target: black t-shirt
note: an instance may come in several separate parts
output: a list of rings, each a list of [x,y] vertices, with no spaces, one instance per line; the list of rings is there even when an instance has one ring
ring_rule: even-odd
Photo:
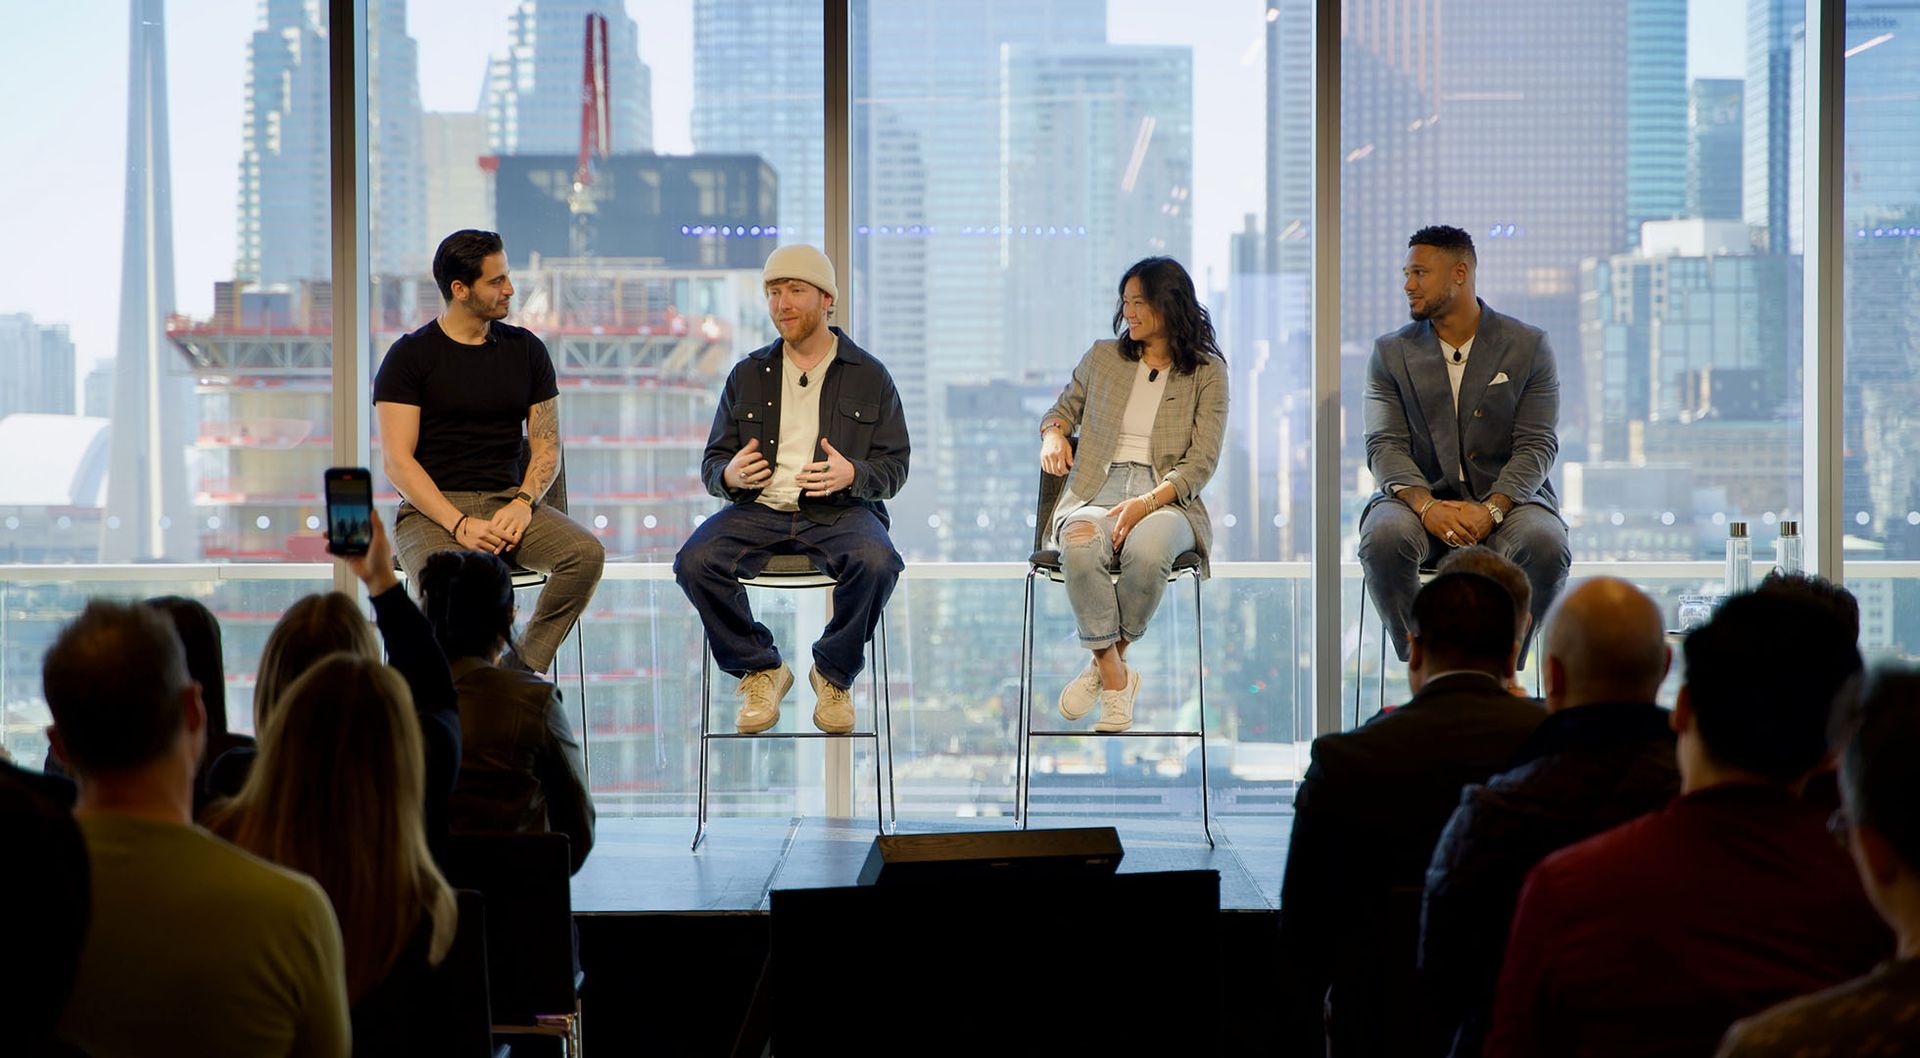
[[[374,401],[420,406],[421,414],[415,457],[441,491],[496,491],[516,487],[523,479],[520,463],[522,428],[530,407],[558,395],[555,371],[544,343],[529,330],[493,321],[486,344],[467,345],[449,338],[435,320],[395,341],[380,366],[374,384]]]

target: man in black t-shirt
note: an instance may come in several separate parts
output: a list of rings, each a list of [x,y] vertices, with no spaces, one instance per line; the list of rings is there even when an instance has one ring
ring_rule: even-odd
[[[434,255],[433,274],[447,305],[441,316],[395,341],[379,369],[373,390],[387,475],[404,498],[394,521],[394,536],[400,563],[414,581],[432,553],[462,549],[488,551],[549,576],[533,615],[513,649],[526,669],[545,673],[563,639],[585,608],[601,576],[605,549],[591,533],[543,501],[559,472],[558,392],[554,368],[543,342],[530,331],[504,323],[513,292],[501,239],[495,232],[463,230],[446,237]],[[523,422],[528,459],[521,465]]]

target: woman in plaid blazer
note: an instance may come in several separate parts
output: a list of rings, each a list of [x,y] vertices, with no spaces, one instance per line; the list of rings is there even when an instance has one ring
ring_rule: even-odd
[[[1199,303],[1189,274],[1171,257],[1150,257],[1135,264],[1122,277],[1113,324],[1118,339],[1096,341],[1081,360],[1056,403],[1042,419],[1041,465],[1046,474],[1071,475],[1054,511],[1053,529],[1081,642],[1092,654],[1089,664],[1059,695],[1059,711],[1071,722],[1100,706],[1096,731],[1123,731],[1130,727],[1141,676],[1124,662],[1127,647],[1141,636],[1163,596],[1174,561],[1185,552],[1196,552],[1206,576],[1212,526],[1200,494],[1216,468],[1223,442],[1228,406],[1228,378],[1207,310]],[[1077,432],[1077,452],[1067,438]]]

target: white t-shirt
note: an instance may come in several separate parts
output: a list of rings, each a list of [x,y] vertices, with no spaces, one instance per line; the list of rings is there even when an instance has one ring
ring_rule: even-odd
[[[782,351],[782,390],[780,406],[780,430],[771,479],[756,502],[782,512],[797,511],[802,491],[797,480],[797,473],[813,459],[820,437],[820,401],[826,371],[837,355],[837,346],[814,366],[803,373]],[[804,374],[807,385],[800,383]]]
[[[1172,368],[1157,370],[1157,377],[1149,378],[1155,373],[1143,360],[1137,364],[1137,372],[1123,415],[1120,435],[1112,460],[1117,463],[1135,463],[1151,466],[1151,432],[1161,402],[1164,398],[1167,380]]]
[[[1453,394],[1456,416],[1458,412],[1458,401],[1466,364],[1470,356],[1474,338],[1470,337],[1458,347],[1451,346],[1443,340],[1439,341]]]

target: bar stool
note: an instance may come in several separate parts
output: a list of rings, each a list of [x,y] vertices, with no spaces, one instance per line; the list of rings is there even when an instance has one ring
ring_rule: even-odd
[[[1194,586],[1194,615],[1198,662],[1199,725],[1197,730],[1130,730],[1122,732],[1101,732],[1034,728],[1034,642],[1036,619],[1035,580],[1042,577],[1059,584],[1065,581],[1060,550],[1047,548],[1046,534],[1066,478],[1041,472],[1034,541],[1026,577],[1018,713],[1024,735],[1016,757],[1016,792],[1015,815],[1022,830],[1028,829],[1031,813],[1032,741],[1037,737],[1103,738],[1148,737],[1198,738],[1200,749],[1201,823],[1210,848],[1215,844],[1210,825],[1210,807],[1206,731],[1204,628],[1201,606],[1201,559],[1197,552],[1187,551],[1175,558],[1168,582],[1190,575]],[[1119,570],[1117,561],[1109,567],[1109,575],[1117,581]]]
[[[711,644],[703,629],[702,646],[700,751],[698,789],[698,822],[691,848],[697,851],[706,835],[708,820],[710,742],[717,740],[774,739],[862,739],[874,742],[874,761],[876,829],[882,834],[889,833],[888,821],[898,824],[894,785],[893,745],[885,611],[882,607],[875,635],[869,639],[872,720],[868,730],[837,733],[811,731],[789,732],[768,731],[750,734],[711,731],[712,664]],[[758,575],[738,581],[744,586],[791,590],[834,587],[837,581],[816,567],[805,555],[774,555]],[[885,725],[885,795],[886,819],[882,818],[882,773],[880,730]]]

